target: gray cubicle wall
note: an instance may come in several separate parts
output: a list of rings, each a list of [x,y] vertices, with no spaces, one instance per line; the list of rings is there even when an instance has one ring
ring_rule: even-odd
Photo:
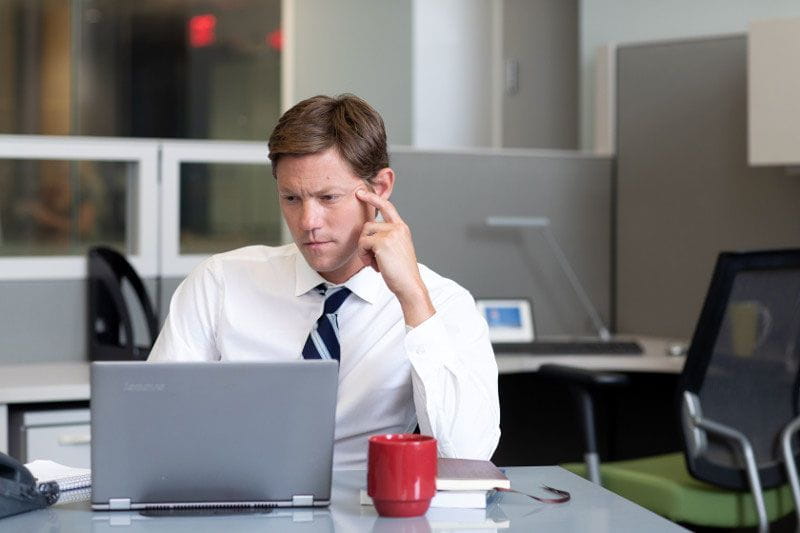
[[[538,229],[532,228],[514,229],[487,227],[485,221],[488,216],[550,217],[553,233],[604,320],[610,316],[610,250],[611,160],[567,151],[512,151],[477,153],[444,153],[404,152],[397,149],[393,154],[392,164],[398,175],[393,201],[411,227],[420,261],[446,276],[453,278],[473,292],[476,297],[525,297],[533,300],[536,325],[541,334],[593,334],[591,323]]]
[[[490,228],[484,224],[487,216],[534,216],[551,218],[553,232],[604,320],[610,316],[611,160],[567,151],[429,152],[397,149],[393,151],[392,164],[398,175],[393,201],[412,229],[420,261],[469,288],[477,297],[525,297],[533,300],[535,317],[541,334],[592,333],[591,324],[538,230]],[[85,359],[86,284],[83,280],[45,281],[0,281],[0,363]],[[160,301],[162,316],[180,279],[161,279]],[[148,289],[155,295],[155,280],[147,280]]]
[[[82,360],[86,358],[87,280],[55,280],[28,280],[0,281],[0,364]],[[146,344],[145,325],[140,313],[134,308],[132,315],[136,340],[140,345]],[[154,302],[157,283],[155,279],[143,279],[144,284]]]
[[[747,77],[746,36],[712,38],[644,44],[619,48],[617,58],[617,124],[616,291],[616,324],[620,331],[684,337],[691,336],[718,252],[725,250],[800,246],[800,175],[791,175],[781,167],[754,168],[747,165]]]

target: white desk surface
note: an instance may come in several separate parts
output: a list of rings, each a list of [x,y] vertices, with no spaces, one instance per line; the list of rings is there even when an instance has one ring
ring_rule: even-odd
[[[403,519],[379,518],[372,507],[359,505],[358,490],[366,485],[364,471],[334,471],[330,508],[323,509],[276,510],[266,514],[246,514],[242,515],[145,517],[136,512],[92,512],[86,502],[48,508],[2,519],[0,527],[3,531],[47,531],[51,533],[84,532],[170,532],[183,531],[197,533],[216,531],[274,531],[333,532],[429,533],[438,530],[458,531],[525,532],[535,531],[605,533],[644,532],[653,533],[687,531],[675,524],[607,490],[556,466],[510,467],[506,471],[515,489],[541,495],[540,485],[546,484],[572,492],[572,500],[566,504],[554,505],[542,504],[513,493],[499,494],[487,510],[461,509],[431,509],[425,516]]]
[[[90,398],[89,381],[89,362],[50,363],[0,365],[0,404],[86,400]],[[639,372],[680,373],[686,357],[667,355],[668,340],[644,337],[636,337],[645,350],[643,355],[536,355],[519,353],[511,354],[495,354],[500,374],[534,372],[544,363],[556,363],[594,369]]]
[[[89,362],[64,362],[62,363],[18,364],[0,366],[0,404],[60,401],[88,400],[90,396],[89,377]]]
[[[18,364],[0,366],[0,452],[9,453],[9,404],[59,402],[88,400],[90,398],[89,371],[89,362],[66,362],[62,363]]]

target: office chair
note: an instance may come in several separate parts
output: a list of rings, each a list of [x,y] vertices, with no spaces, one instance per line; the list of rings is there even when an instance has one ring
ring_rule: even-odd
[[[587,450],[587,465],[564,465],[570,470],[602,482],[605,487],[675,522],[708,527],[746,527],[758,525],[759,531],[768,531],[768,523],[799,508],[800,491],[795,464],[798,454],[796,433],[800,426],[800,249],[720,254],[678,385],[676,408],[683,438],[683,452],[598,465],[590,459],[595,452],[592,394],[597,388],[624,383],[617,374],[576,369],[559,365],[542,365],[543,375],[567,384],[580,395]]]
[[[158,334],[158,321],[149,297],[139,276],[123,255],[109,247],[92,247],[88,252],[88,308],[87,327],[89,360],[145,360]],[[147,329],[147,343],[144,347],[136,344],[130,310],[123,292],[123,285],[127,280],[135,295],[142,312]]]

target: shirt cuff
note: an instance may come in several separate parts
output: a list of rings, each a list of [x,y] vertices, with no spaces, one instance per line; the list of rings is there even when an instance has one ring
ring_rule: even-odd
[[[411,363],[421,377],[437,371],[444,367],[455,368],[458,363],[450,341],[448,331],[441,317],[436,313],[422,323],[413,328],[407,329],[405,340],[405,349]]]

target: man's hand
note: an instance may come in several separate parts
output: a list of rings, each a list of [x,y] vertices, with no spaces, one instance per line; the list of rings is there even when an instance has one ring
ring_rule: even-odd
[[[420,275],[410,230],[391,203],[366,189],[360,189],[355,193],[358,199],[378,209],[382,214],[384,221],[378,222],[373,220],[364,224],[359,242],[359,254],[364,263],[380,272],[389,289],[396,295],[403,311],[406,324],[412,327],[419,325],[435,313],[430,297]]]

